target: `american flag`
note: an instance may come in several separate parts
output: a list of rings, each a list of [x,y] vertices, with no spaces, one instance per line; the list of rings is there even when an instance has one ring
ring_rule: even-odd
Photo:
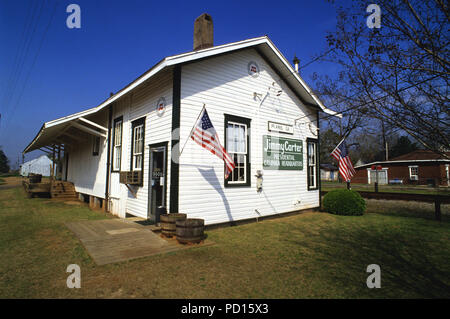
[[[205,107],[201,114],[199,119],[195,125],[191,133],[191,139],[201,146],[217,156],[225,162],[225,178],[228,178],[229,174],[232,172],[235,167],[234,161],[226,151],[225,149],[220,143],[218,135],[211,122]]]
[[[342,177],[345,181],[350,181],[352,177],[357,173],[354,169],[346,147],[344,142],[342,141],[341,141],[331,154],[332,156],[338,160],[339,171]]]

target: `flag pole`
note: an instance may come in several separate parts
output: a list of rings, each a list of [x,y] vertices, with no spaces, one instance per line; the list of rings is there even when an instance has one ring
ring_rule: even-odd
[[[203,112],[203,111],[206,107],[205,103],[203,103],[203,106],[195,122],[193,127],[192,128],[188,137],[185,142],[183,147],[179,155],[180,157],[184,149],[192,134],[193,130],[194,130],[197,123],[200,117]]]
[[[333,149],[331,153],[333,153],[342,143],[345,139],[347,137],[344,137],[334,149]]]

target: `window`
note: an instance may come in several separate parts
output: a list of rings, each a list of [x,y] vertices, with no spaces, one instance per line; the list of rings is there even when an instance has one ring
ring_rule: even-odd
[[[99,155],[100,143],[100,137],[96,136],[93,136],[93,156],[97,156]]]
[[[409,172],[411,181],[412,180],[418,180],[418,166],[409,166]]]
[[[143,166],[144,141],[144,128],[145,118],[142,118],[132,122],[132,141],[131,164],[131,171],[141,171]]]
[[[120,171],[121,166],[121,162],[122,140],[122,136],[123,118],[121,117],[114,120],[113,135],[113,154],[112,158],[113,162],[112,167],[113,167],[113,171]]]
[[[230,115],[225,115],[225,147],[227,151],[232,158],[235,164],[235,168],[225,181],[225,186],[229,187],[232,186],[250,186],[250,163],[249,159],[250,139],[249,140],[250,132],[250,120],[248,119]]]
[[[307,142],[307,174],[308,186],[308,190],[314,190],[318,189],[317,162],[317,140],[315,139],[309,139],[308,137]]]

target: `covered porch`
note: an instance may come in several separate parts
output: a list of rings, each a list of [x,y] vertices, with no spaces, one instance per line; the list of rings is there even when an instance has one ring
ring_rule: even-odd
[[[89,110],[44,123],[37,135],[28,146],[24,149],[23,154],[35,151],[40,151],[46,153],[52,161],[50,181],[49,185],[44,185],[49,191],[52,198],[63,198],[79,199],[88,203],[93,208],[101,208],[107,211],[107,195],[108,191],[104,186],[108,184],[105,180],[108,175],[106,172],[109,155],[109,108],[99,110],[94,108]],[[90,185],[97,184],[97,179],[101,181],[102,188],[94,190]],[[29,184],[28,190],[32,189],[33,185]]]

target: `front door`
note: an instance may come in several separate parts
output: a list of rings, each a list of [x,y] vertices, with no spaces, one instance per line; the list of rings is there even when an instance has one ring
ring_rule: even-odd
[[[167,205],[166,202],[166,184],[167,180],[166,176],[167,150],[167,142],[165,143],[154,144],[149,146],[150,150],[149,171],[149,187],[150,185],[149,193],[148,218],[158,223],[159,221],[159,214],[165,213]]]

